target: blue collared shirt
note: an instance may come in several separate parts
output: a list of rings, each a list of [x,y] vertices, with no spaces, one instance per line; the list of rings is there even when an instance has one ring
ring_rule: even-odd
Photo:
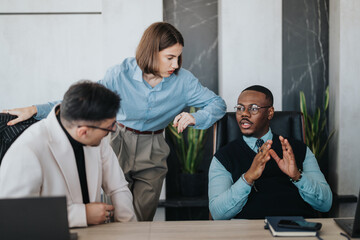
[[[207,88],[202,86],[198,80],[192,73],[182,68],[179,71],[177,75],[173,74],[169,77],[165,78],[155,87],[151,87],[142,77],[143,73],[137,64],[135,58],[126,58],[122,64],[110,68],[106,73],[104,78],[98,82],[109,89],[119,94],[121,98],[120,109],[117,115],[117,120],[128,127],[142,131],[154,131],[165,128],[185,107],[192,106],[200,108],[197,112],[192,114],[197,122],[194,128],[201,129],[209,128],[212,124],[224,116],[226,109],[226,105],[223,99]],[[35,118],[40,119],[46,117],[54,105],[60,101],[40,105],[36,105],[38,112]]]
[[[225,167],[220,163],[216,157],[213,157],[209,171],[209,185],[208,189],[209,195],[209,208],[213,218],[217,220],[220,219],[230,219],[236,216],[242,209],[246,203],[249,195],[251,191],[251,187],[240,178],[234,183],[232,177],[231,173],[227,171]],[[332,204],[332,192],[321,171],[314,155],[308,147],[307,149],[305,159],[303,163],[303,171],[301,180],[294,184],[298,189],[301,197],[315,209],[322,212],[330,211],[329,210]],[[257,152],[256,142],[257,138],[243,136],[244,140],[251,149]],[[265,142],[272,139],[273,135],[271,129],[261,138]]]

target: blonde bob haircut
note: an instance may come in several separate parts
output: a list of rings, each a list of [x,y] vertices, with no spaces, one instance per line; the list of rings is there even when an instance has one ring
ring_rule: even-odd
[[[138,65],[143,72],[143,73],[150,74],[161,77],[159,70],[159,52],[178,43],[184,47],[184,42],[183,38],[181,34],[175,27],[168,23],[164,22],[156,22],[149,26],[145,31],[141,39],[136,51],[136,60]],[[181,67],[182,61],[182,53],[178,58],[178,64],[179,66],[174,72],[176,75]]]

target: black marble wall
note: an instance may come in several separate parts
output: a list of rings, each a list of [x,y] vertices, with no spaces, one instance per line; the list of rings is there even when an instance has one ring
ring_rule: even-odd
[[[329,0],[283,0],[283,38],[282,48],[283,52],[283,97],[283,110],[300,110],[299,103],[299,91],[304,91],[306,98],[308,110],[312,115],[317,106],[322,109],[324,98],[324,92],[329,83],[328,75],[329,37]]]
[[[163,9],[164,21],[171,23],[181,32],[184,38],[185,44],[183,51],[183,67],[193,73],[203,85],[218,94],[218,0],[163,0]],[[206,139],[203,160],[199,170],[204,176],[205,181],[199,190],[202,194],[196,197],[191,198],[183,196],[181,192],[180,179],[180,165],[171,142],[167,140],[171,149],[170,155],[167,160],[168,166],[168,173],[166,179],[166,197],[172,207],[167,207],[165,212],[166,220],[205,220],[209,218],[208,202],[207,197],[207,178],[209,166],[212,158],[212,128],[209,128]]]
[[[185,44],[183,51],[183,67],[193,73],[199,80],[205,86],[216,93],[218,93],[218,0],[163,0],[163,11],[164,21],[171,23],[181,32],[184,38]]]

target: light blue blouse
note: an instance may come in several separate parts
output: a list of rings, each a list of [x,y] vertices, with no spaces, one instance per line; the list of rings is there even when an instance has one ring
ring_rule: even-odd
[[[213,126],[211,125],[225,115],[226,105],[223,99],[207,88],[202,86],[198,79],[190,72],[182,68],[179,71],[177,75],[173,74],[166,78],[153,88],[143,79],[141,70],[137,64],[135,58],[127,58],[121,64],[110,68],[106,73],[104,78],[98,82],[109,89],[119,94],[121,98],[121,104],[120,109],[117,115],[117,120],[128,127],[142,131],[154,131],[165,128],[185,107],[192,106],[200,108],[196,113],[191,114],[195,117],[196,123],[195,128],[200,129],[205,129]],[[38,111],[35,118],[40,119],[46,117],[51,110],[53,106],[60,101],[40,105],[36,105]]]

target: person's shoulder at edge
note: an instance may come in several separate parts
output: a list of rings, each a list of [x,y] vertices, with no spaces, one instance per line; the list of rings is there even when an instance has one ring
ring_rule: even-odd
[[[193,73],[188,70],[181,67],[179,70],[177,75],[175,76],[180,77],[184,77],[191,80],[195,78],[196,79],[197,79],[194,75]]]
[[[13,151],[15,151],[17,155],[20,148],[22,152],[26,150],[24,149],[32,149],[32,151],[37,152],[42,152],[47,145],[47,141],[34,141],[34,139],[44,139],[44,136],[48,136],[48,129],[46,128],[45,121],[47,119],[42,119],[42,120],[35,123],[28,127],[14,142],[10,147],[8,150],[9,153]],[[5,154],[4,158],[7,155]]]
[[[188,85],[188,84],[193,82],[193,80],[198,80],[190,71],[183,68],[180,68],[177,74],[172,74],[171,76],[166,78],[168,80],[175,80],[181,79],[181,82],[176,82],[178,83],[185,84],[183,85]]]
[[[136,61],[137,60],[133,57],[129,57],[127,58],[126,58],[120,63],[112,66],[107,69],[107,73],[118,74],[122,72],[133,71],[135,71],[136,67],[138,67]]]
[[[120,79],[125,80],[133,77],[133,75],[135,71],[138,66],[137,66],[135,58],[131,57],[125,59],[122,63],[118,64],[112,66],[107,69],[104,77],[97,82],[101,84],[102,84],[109,88],[110,89],[116,89],[119,83],[123,82],[124,81],[119,81]]]
[[[193,92],[190,90],[194,90],[198,88],[201,84],[199,80],[193,73],[186,69],[182,68],[180,68],[177,74],[173,74],[165,80],[171,82],[171,84],[174,84],[179,87],[181,86],[186,88],[187,90],[185,91],[188,91]]]

